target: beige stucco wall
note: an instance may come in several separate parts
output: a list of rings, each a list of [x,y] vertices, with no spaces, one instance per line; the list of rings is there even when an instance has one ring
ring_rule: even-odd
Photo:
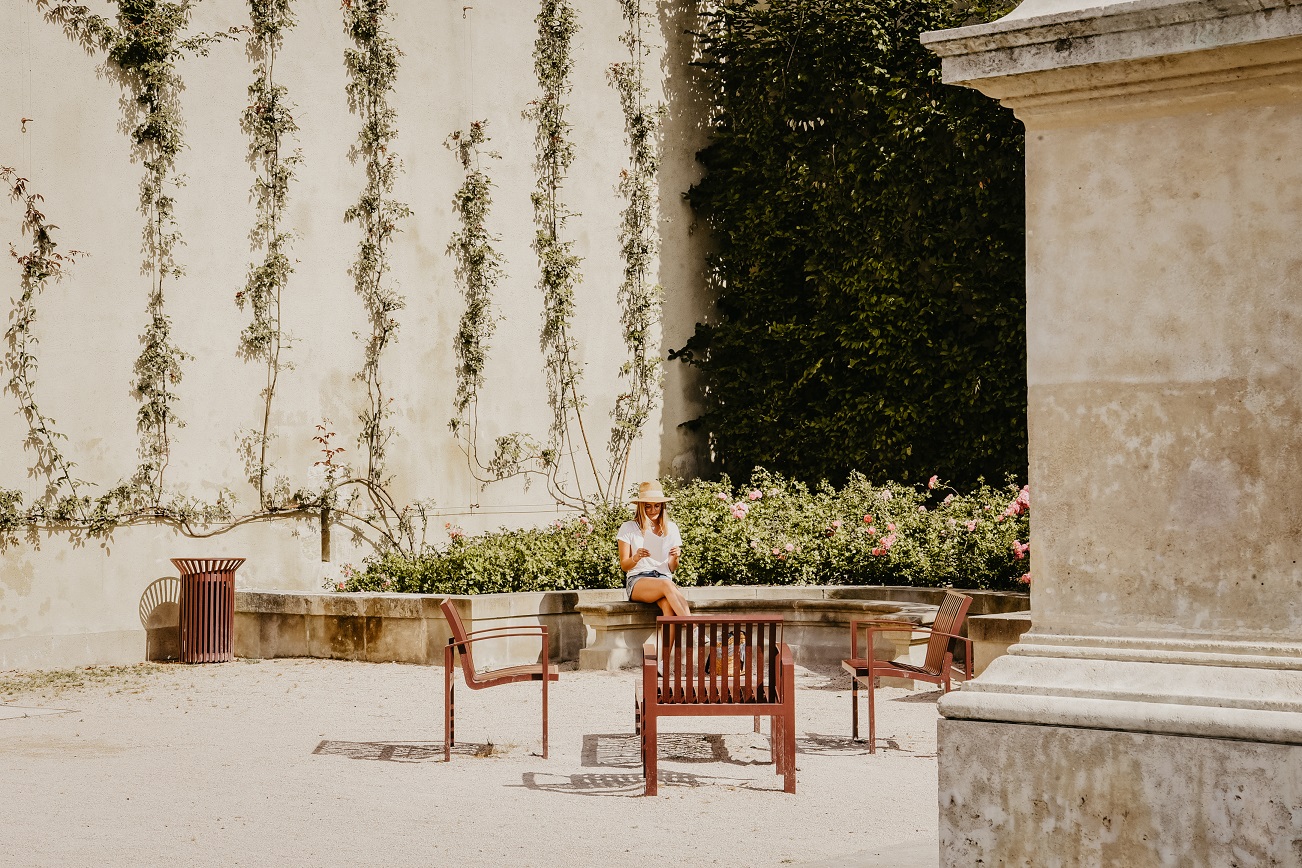
[[[474,530],[544,521],[556,514],[543,486],[512,481],[477,486],[448,427],[455,384],[451,342],[463,306],[445,247],[455,227],[450,202],[462,172],[443,140],[475,119],[489,119],[495,203],[491,221],[508,264],[496,298],[500,315],[480,404],[481,444],[512,430],[545,437],[549,417],[538,341],[541,307],[532,242],[533,130],[520,113],[538,92],[532,66],[535,7],[507,0],[464,3],[393,0],[394,34],[404,55],[394,96],[403,169],[393,195],[414,209],[392,249],[393,280],[407,298],[398,338],[382,363],[395,399],[389,465],[396,500],[434,499],[433,541],[442,540],[444,520]],[[137,463],[136,402],[129,393],[149,279],[140,275],[139,167],[119,126],[120,87],[27,1],[4,0],[0,57],[0,165],[13,165],[41,195],[61,246],[87,253],[39,302],[38,400],[68,439],[63,447],[81,477],[103,488],[132,474]],[[188,273],[167,292],[176,345],[196,358],[185,363],[176,409],[187,424],[173,439],[168,488],[207,499],[229,486],[248,510],[255,502],[235,451],[236,434],[260,423],[262,368],[236,357],[238,334],[249,318],[233,303],[252,257],[247,238],[254,217],[248,191],[253,179],[239,122],[252,72],[241,42],[215,45],[209,57],[182,62],[187,149],[178,160],[187,184],[177,192],[176,217],[185,242],[176,255]],[[348,273],[360,233],[341,218],[362,189],[362,169],[346,159],[359,127],[344,101],[344,34],[338,4],[301,3],[275,70],[294,102],[303,159],[288,204],[295,270],[283,304],[293,369],[282,375],[273,416],[276,470],[302,486],[318,454],[311,440],[315,424],[330,418],[346,460],[365,462],[356,438],[365,391],[353,378],[361,364],[365,318]],[[214,540],[194,541],[154,528],[121,530],[108,545],[53,536],[0,554],[0,666],[140,658],[145,646],[137,609],[147,583],[172,572],[167,557],[200,554],[247,556],[238,578],[242,587],[309,589],[366,553],[336,531],[333,565],[321,565],[315,528],[290,524],[240,529]],[[564,196],[575,213],[568,230],[583,261],[575,330],[584,371],[587,429],[603,453],[624,350],[618,324],[618,176],[626,161],[622,115],[605,70],[626,56],[618,4],[580,1],[571,113],[577,155]],[[666,291],[660,349],[681,346],[706,311],[701,274],[704,243],[680,194],[699,176],[693,154],[704,142],[701,94],[691,66],[690,15],[675,6],[648,4],[654,53],[647,66],[654,94],[667,105],[658,215],[664,251],[656,272]],[[699,447],[677,425],[700,411],[692,375],[669,365],[665,400],[633,449],[631,479],[700,469]],[[38,495],[44,481],[29,478],[25,422],[9,411],[0,413],[0,485]],[[246,22],[247,5],[237,0],[210,0],[196,7],[193,30],[213,31]],[[24,248],[16,203],[0,208],[0,240]],[[112,653],[82,653],[79,635],[128,635]],[[0,299],[17,295],[17,270],[6,266]],[[109,3],[90,0],[91,9],[109,15]],[[41,657],[51,642],[71,650]]]

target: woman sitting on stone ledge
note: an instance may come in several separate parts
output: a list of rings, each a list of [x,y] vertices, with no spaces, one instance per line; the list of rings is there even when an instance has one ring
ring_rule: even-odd
[[[635,518],[622,524],[617,535],[621,567],[626,573],[626,589],[629,600],[657,604],[665,615],[690,615],[690,608],[672,577],[678,565],[682,542],[678,526],[667,517],[669,499],[658,482],[642,482],[633,503],[637,506]]]

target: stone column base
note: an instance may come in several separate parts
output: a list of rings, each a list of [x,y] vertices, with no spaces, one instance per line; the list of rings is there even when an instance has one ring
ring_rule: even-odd
[[[1093,866],[1208,868],[1302,865],[1302,746],[1215,738],[999,722],[941,719],[938,730],[941,865],[945,868],[968,868],[975,865],[1062,868]]]

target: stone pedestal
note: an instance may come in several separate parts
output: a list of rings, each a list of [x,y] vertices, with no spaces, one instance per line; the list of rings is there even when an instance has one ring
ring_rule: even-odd
[[[939,755],[942,865],[1302,866],[1302,413],[1302,7],[1271,0],[1103,3],[1074,0],[1030,0],[999,22],[924,36],[942,58],[945,81],[977,88],[1013,109],[1026,127],[1029,427],[1035,569],[1030,632],[974,682],[942,699]]]

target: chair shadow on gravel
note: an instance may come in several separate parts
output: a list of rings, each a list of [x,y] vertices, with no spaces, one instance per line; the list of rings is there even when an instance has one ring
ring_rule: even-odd
[[[913,703],[936,704],[940,697],[944,695],[944,691],[939,689],[922,692],[918,692],[892,699],[886,700],[892,702]]]
[[[322,740],[313,751],[313,755],[325,755],[342,756],[352,759],[411,763],[437,761],[442,761],[443,747],[441,743],[435,744],[411,742],[354,742]],[[476,755],[477,745],[463,745],[453,749],[453,753],[460,754]]]
[[[641,798],[645,790],[645,780],[640,772],[628,774],[615,774],[595,773],[566,775],[542,773],[526,773],[522,775],[522,786],[530,790],[582,796],[609,796],[631,798]],[[750,780],[698,775],[661,769],[659,775],[660,786],[684,786],[694,788],[709,785],[731,786],[740,789],[769,789],[769,787],[757,787]]]
[[[658,738],[658,755],[661,761],[685,763],[724,763],[743,766],[772,764],[768,736],[751,733],[718,734],[710,733],[660,732]],[[585,767],[641,768],[640,737],[634,733],[584,734],[583,739],[581,765]]]

